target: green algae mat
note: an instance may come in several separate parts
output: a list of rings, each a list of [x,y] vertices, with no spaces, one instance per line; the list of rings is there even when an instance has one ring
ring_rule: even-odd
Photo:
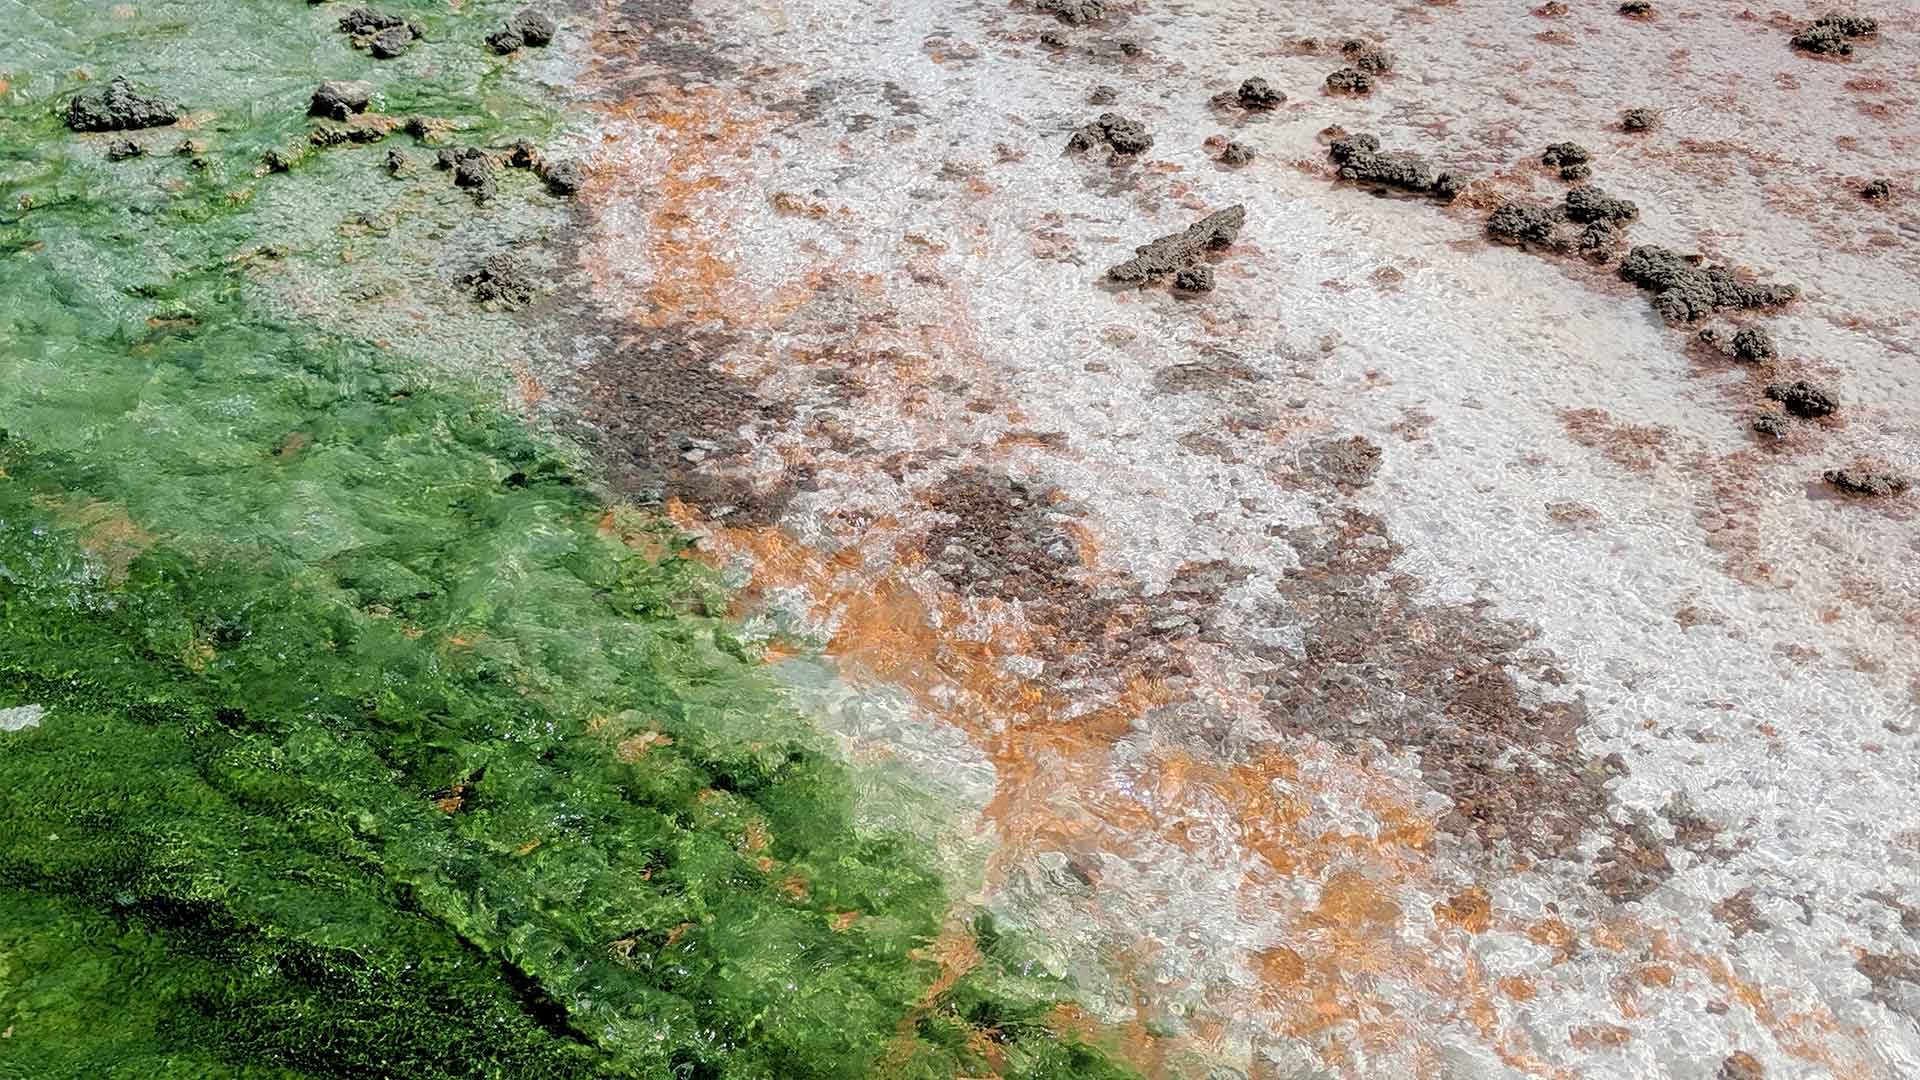
[[[1065,987],[1026,974],[1016,939],[959,917],[933,867],[928,839],[857,829],[848,768],[763,679],[723,618],[725,591],[664,522],[607,506],[582,455],[501,407],[504,368],[486,361],[513,343],[510,322],[476,311],[395,343],[358,333],[339,309],[343,215],[398,215],[427,247],[476,213],[444,176],[396,185],[381,166],[390,148],[431,158],[433,143],[398,131],[374,141],[310,140],[307,98],[321,79],[367,79],[386,113],[436,117],[441,139],[486,148],[553,139],[569,118],[483,43],[513,6],[394,4],[424,32],[407,55],[381,62],[337,27],[345,4],[5,4],[0,52],[0,802],[0,1077],[1121,1077],[1125,1070],[1052,1025]],[[63,122],[68,102],[117,75],[181,105],[184,122],[131,132],[75,134]],[[488,215],[533,236],[564,215],[534,182],[505,180]],[[975,964],[941,965],[956,939]]]

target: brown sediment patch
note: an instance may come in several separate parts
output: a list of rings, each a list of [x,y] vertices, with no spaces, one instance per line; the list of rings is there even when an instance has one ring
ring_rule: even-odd
[[[1865,952],[1855,962],[1855,969],[1869,980],[1872,987],[1870,998],[1890,1010],[1916,1021],[1920,1021],[1920,959],[1912,955]]]
[[[1429,784],[1453,800],[1454,809],[1437,823],[1440,830],[1491,844],[1506,841],[1539,858],[1570,857],[1582,834],[1590,829],[1611,835],[1620,830],[1606,815],[1606,784],[1617,769],[1581,751],[1576,735],[1586,716],[1582,701],[1527,700],[1514,676],[1519,671],[1548,686],[1564,680],[1551,654],[1527,648],[1533,628],[1492,615],[1489,604],[1431,605],[1417,601],[1418,581],[1400,575],[1380,584],[1400,551],[1380,518],[1354,510],[1323,510],[1321,526],[1281,532],[1300,560],[1279,585],[1280,618],[1305,619],[1303,656],[1272,650],[1264,708],[1284,730],[1310,733],[1365,761],[1375,741],[1417,754]]]
[[[79,545],[100,561],[108,581],[116,583],[125,579],[130,564],[158,538],[135,523],[123,507],[110,503],[91,499],[69,502],[57,496],[34,496],[35,506],[54,511],[61,523],[77,530]]]
[[[1621,467],[1638,472],[1647,472],[1667,460],[1672,447],[1672,430],[1660,425],[1637,425],[1619,420],[1604,410],[1593,408],[1561,409],[1559,415],[1565,428],[1576,443],[1599,452]]]

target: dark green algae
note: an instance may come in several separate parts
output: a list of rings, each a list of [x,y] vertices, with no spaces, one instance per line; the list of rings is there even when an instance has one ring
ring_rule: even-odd
[[[1121,1077],[1123,1069],[1048,1024],[1064,987],[1026,974],[1016,941],[977,922],[984,962],[937,994],[929,945],[954,913],[924,839],[857,829],[848,768],[760,676],[724,618],[725,590],[666,523],[607,507],[579,456],[501,408],[498,373],[461,375],[442,358],[366,341],[325,301],[311,318],[260,279],[261,260],[344,293],[333,225],[343,190],[374,200],[381,145],[306,154],[292,173],[262,175],[265,152],[304,141],[303,99],[322,78],[375,78],[388,110],[448,117],[467,142],[553,137],[566,118],[480,42],[511,4],[388,4],[429,31],[407,58],[376,64],[331,30],[340,4],[144,4],[125,19],[96,4],[12,5],[0,73],[0,593],[0,706],[42,705],[38,726],[0,736],[0,1077],[440,1077]],[[150,156],[112,164],[101,137],[65,133],[57,117],[87,69],[182,101],[200,125],[140,133]],[[460,195],[407,188],[365,208],[451,214]],[[446,338],[476,331],[449,309]]]

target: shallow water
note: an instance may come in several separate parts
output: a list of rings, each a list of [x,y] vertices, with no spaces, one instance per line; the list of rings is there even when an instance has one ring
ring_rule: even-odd
[[[1713,1076],[1748,1054],[1767,1076],[1902,1076],[1918,1070],[1913,712],[1920,675],[1912,503],[1833,499],[1818,474],[1859,454],[1920,470],[1911,350],[1918,203],[1863,204],[1852,189],[1877,174],[1911,192],[1913,11],[1897,4],[1845,65],[1792,54],[1789,21],[1676,0],[1645,24],[1595,4],[1554,19],[1503,5],[1134,5],[1073,29],[1019,6],[607,3],[570,11],[552,49],[499,62],[478,44],[510,4],[404,5],[429,31],[406,59],[375,64],[330,30],[340,6],[36,6],[0,57],[4,562],[9,644],[0,703],[10,808],[0,1061],[29,1075],[232,1074],[1105,1075],[1082,1035],[1148,1074],[1187,1076]],[[1595,149],[1595,182],[1641,205],[1631,240],[1705,252],[1806,290],[1800,304],[1765,316],[1790,374],[1837,385],[1844,411],[1769,448],[1747,431],[1762,379],[1692,344],[1605,267],[1487,244],[1481,222],[1499,199],[1558,200],[1538,149],[1570,137]],[[499,148],[522,136],[592,167],[571,203],[506,169],[494,204],[476,209],[408,135],[306,155],[290,173],[257,174],[261,154],[298,145],[313,82],[372,77],[388,112],[448,117],[454,141]],[[192,105],[196,130],[153,132],[151,156],[113,165],[52,115],[84,70],[125,72]],[[1249,219],[1204,299],[1101,286],[1100,272],[1145,241],[1237,201]],[[1459,204],[1381,198],[1333,180],[1320,129],[1338,122],[1475,179]],[[487,254],[512,250],[549,280],[530,311],[479,310],[452,283]],[[1069,131],[1109,107],[1146,121],[1156,146],[1133,162],[1060,155]],[[1346,33],[1383,39],[1398,64],[1367,99],[1318,92]],[[1329,483],[1327,445],[1358,435],[1379,449],[1377,472]],[[1291,95],[1270,115],[1208,104],[1252,73]],[[1219,167],[1202,140],[1223,132],[1255,149],[1253,166]],[[1647,136],[1612,126],[1634,104],[1664,110]],[[378,164],[396,145],[422,168],[395,181]],[[164,152],[191,134],[205,167]]]

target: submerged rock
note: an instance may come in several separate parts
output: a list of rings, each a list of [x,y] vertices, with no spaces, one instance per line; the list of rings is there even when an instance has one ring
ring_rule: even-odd
[[[1587,224],[1577,240],[1578,247],[1591,261],[1604,262],[1622,241],[1624,235],[1619,225],[1612,221],[1604,219]]]
[[[1145,283],[1172,275],[1194,263],[1207,251],[1223,249],[1231,245],[1245,221],[1246,211],[1244,205],[1237,204],[1203,217],[1180,232],[1159,237],[1150,243],[1136,248],[1135,256],[1110,268],[1106,276],[1113,281],[1127,283]]]
[[[1212,292],[1215,287],[1215,276],[1212,268],[1204,265],[1184,267],[1175,273],[1173,280],[1173,287],[1181,291],[1197,293]]]
[[[461,284],[467,287],[476,301],[508,308],[525,307],[537,297],[539,283],[525,262],[511,254],[502,253],[489,256],[478,268],[461,277]]]
[[[1345,40],[1341,46],[1342,53],[1352,67],[1369,74],[1384,74],[1391,70],[1393,62],[1392,55],[1382,47],[1358,38]]]
[[[1637,205],[1630,201],[1613,197],[1593,185],[1584,184],[1567,192],[1565,205],[1569,219],[1577,223],[1587,223],[1604,220],[1616,223],[1625,223],[1636,219],[1638,215]]]
[[[453,166],[454,181],[457,186],[470,190],[476,201],[486,201],[494,197],[497,186],[491,162],[482,155],[462,159]]]
[[[455,148],[447,147],[438,151],[435,161],[435,167],[452,170],[455,185],[471,190],[477,201],[486,201],[494,196],[497,186],[492,163],[483,151],[472,147]]]
[[[142,129],[169,125],[177,121],[181,110],[179,106],[166,100],[137,93],[128,80],[121,76],[113,76],[106,88],[95,92],[79,94],[71,100],[65,115],[65,123],[71,130],[83,132],[99,132]]]
[[[1240,142],[1234,141],[1228,141],[1222,146],[1218,160],[1223,164],[1231,166],[1241,166],[1251,163],[1256,157],[1255,151]]]
[[[1253,77],[1245,80],[1238,89],[1236,96],[1240,105],[1250,110],[1267,110],[1275,108],[1286,100],[1285,94],[1273,89],[1264,78]]]
[[[1864,466],[1853,466],[1828,470],[1823,475],[1824,481],[1839,490],[1850,494],[1876,498],[1889,498],[1905,493],[1911,486],[1911,480],[1906,476],[1887,470]]]
[[[1777,349],[1771,336],[1764,328],[1757,326],[1744,326],[1734,334],[1731,344],[1735,357],[1744,362],[1757,363],[1773,359],[1777,356]]]
[[[308,115],[343,121],[347,120],[351,115],[364,112],[371,102],[371,88],[366,82],[350,81],[330,81],[321,84],[312,94]]]
[[[1789,430],[1787,421],[1776,413],[1760,413],[1754,417],[1751,423],[1752,430],[1761,435],[1773,439],[1780,439],[1785,437]]]
[[[1831,415],[1837,410],[1838,402],[1828,393],[1802,379],[1790,384],[1775,384],[1768,387],[1765,393],[1768,398],[1779,402],[1793,415],[1807,419],[1812,419]]]
[[[1325,84],[1329,92],[1360,94],[1369,93],[1373,87],[1373,77],[1360,69],[1350,66],[1338,69],[1326,77]]]
[[[584,186],[586,179],[585,171],[577,162],[569,160],[544,162],[539,169],[539,174],[550,190],[559,195],[574,195]]]
[[[1509,202],[1496,209],[1486,222],[1486,230],[1491,237],[1504,243],[1548,245],[1552,242],[1555,222],[1551,214],[1541,208]]]
[[[1792,47],[1811,53],[1826,55],[1850,55],[1853,50],[1852,39],[1877,34],[1878,28],[1877,21],[1871,18],[1840,12],[1831,12],[1822,16],[1794,35],[1790,42]]]
[[[1551,166],[1565,166],[1585,164],[1590,161],[1590,151],[1582,145],[1571,142],[1563,142],[1549,145],[1542,155],[1540,163]]]
[[[557,30],[555,23],[546,15],[525,7],[508,19],[504,27],[487,37],[487,43],[497,53],[504,55],[525,46],[541,47],[550,43]]]
[[[1036,0],[1035,9],[1041,13],[1053,15],[1061,21],[1070,25],[1083,25],[1100,21],[1106,17],[1107,11],[1104,0]]]
[[[1443,201],[1451,201],[1464,189],[1464,183],[1451,173],[1436,173],[1422,160],[1411,155],[1382,152],[1377,137],[1362,133],[1336,137],[1329,146],[1330,157],[1339,168],[1339,177],[1344,180],[1367,182],[1431,195]]]
[[[411,172],[414,167],[413,161],[406,155],[398,150],[390,150],[385,157],[384,166],[391,175],[400,176]]]
[[[382,59],[396,58],[404,54],[411,46],[415,38],[414,30],[407,25],[382,31],[372,37],[369,42],[369,51],[374,57]]]
[[[121,161],[144,155],[145,149],[131,139],[121,139],[113,142],[107,147],[106,154],[109,161]]]
[[[1084,152],[1105,143],[1115,154],[1132,155],[1143,152],[1153,146],[1153,138],[1141,122],[1111,112],[1103,114],[1096,120],[1076,130],[1070,138],[1067,148],[1070,152]]]
[[[372,35],[384,30],[407,26],[406,21],[398,16],[367,7],[352,8],[337,24],[339,31],[356,36]]]
[[[1655,309],[1671,322],[1692,322],[1725,308],[1747,309],[1778,306],[1799,298],[1797,286],[1762,284],[1742,280],[1723,267],[1705,267],[1673,251],[1652,245],[1635,246],[1621,263],[1620,276],[1654,293]]]

